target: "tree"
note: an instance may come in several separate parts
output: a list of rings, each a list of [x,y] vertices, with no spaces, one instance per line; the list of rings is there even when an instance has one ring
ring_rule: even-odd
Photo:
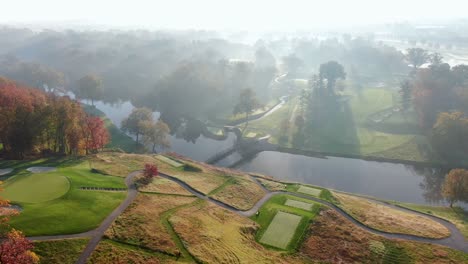
[[[121,126],[123,131],[132,134],[136,136],[136,144],[138,147],[139,141],[139,136],[144,133],[145,127],[147,123],[145,122],[153,122],[153,114],[151,110],[147,108],[134,108],[131,113],[127,118],[123,120]]]
[[[242,133],[244,133],[247,128],[249,121],[249,115],[255,111],[253,110],[260,108],[261,106],[256,97],[255,93],[249,88],[245,89],[243,89],[240,93],[239,100],[237,104],[235,106],[233,112],[235,114],[243,114],[243,112],[246,116],[246,123]]]
[[[322,82],[325,78],[327,81],[327,89],[329,94],[332,95],[334,94],[334,90],[337,78],[338,79],[344,79],[346,78],[346,74],[342,65],[335,61],[330,61],[328,62],[320,65],[319,77]]]
[[[156,147],[159,147],[163,149],[165,148],[169,148],[170,146],[170,142],[168,138],[169,132],[170,134],[170,129],[168,125],[161,120],[160,120],[155,123],[151,121],[146,122],[145,121],[143,135],[144,133],[144,142],[147,144],[152,144],[152,152],[155,153]]]
[[[407,50],[407,54],[406,57],[409,63],[412,64],[413,67],[416,72],[416,69],[428,61],[429,57],[427,51],[423,49],[419,48],[411,48]]]
[[[0,244],[0,263],[5,264],[33,264],[39,262],[39,258],[35,253],[31,251],[34,247],[33,243],[27,239],[25,237],[22,232],[12,229],[7,235],[5,240]]]
[[[450,207],[453,207],[453,203],[458,202],[456,201],[468,202],[468,171],[463,169],[452,169],[446,176],[445,180],[442,186],[442,194],[445,199],[450,203]]]
[[[405,80],[401,82],[400,83],[400,90],[399,92],[401,96],[401,102],[402,108],[404,111],[408,110],[410,106],[412,93],[411,88],[411,83],[409,80]]]
[[[146,185],[152,182],[153,178],[157,176],[158,174],[158,169],[156,165],[146,163],[143,172],[143,177],[140,182],[141,182],[145,185]]]
[[[439,153],[446,158],[453,160],[457,160],[468,152],[468,143],[465,136],[468,135],[468,118],[464,117],[463,113],[457,112],[448,113],[447,111],[439,114],[437,121],[434,125],[432,130],[430,139],[433,146]]]
[[[257,49],[255,53],[255,67],[258,68],[276,68],[276,61],[274,57],[269,50],[262,46]]]
[[[462,65],[457,65],[452,68],[453,76],[455,79],[456,85],[461,86],[466,85],[468,81],[468,65],[460,64]]]
[[[94,100],[98,100],[102,98],[103,94],[102,82],[101,78],[95,75],[87,75],[83,77],[78,81],[78,96],[84,99],[88,99],[92,101],[91,102],[92,106],[94,106]]]
[[[440,53],[436,52],[428,56],[429,62],[433,65],[438,65],[442,64],[443,60],[443,56]]]
[[[300,69],[300,68],[304,66],[304,64],[303,60],[302,60],[294,54],[291,54],[282,58],[283,63],[285,66],[287,73],[292,76],[298,75],[297,74]]]
[[[85,125],[83,126],[84,130],[83,132],[86,143],[86,153],[87,155],[90,151],[95,153],[98,149],[102,149],[110,141],[110,137],[109,133],[106,128],[103,120],[99,117],[91,117],[87,116],[84,121]]]

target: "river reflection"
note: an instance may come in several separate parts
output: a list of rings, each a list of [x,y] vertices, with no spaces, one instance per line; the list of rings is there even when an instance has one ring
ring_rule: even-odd
[[[249,161],[239,166],[238,169],[266,174],[282,180],[307,183],[348,192],[364,194],[385,199],[411,203],[428,204],[445,204],[440,194],[441,184],[447,171],[439,168],[420,167],[409,165],[335,157],[321,158],[316,158],[285,153],[265,151],[260,153]]]

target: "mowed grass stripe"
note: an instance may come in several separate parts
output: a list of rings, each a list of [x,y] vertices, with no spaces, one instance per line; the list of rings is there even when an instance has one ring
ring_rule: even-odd
[[[185,165],[162,155],[156,155],[155,158],[172,166],[178,168],[176,167],[181,167]]]
[[[302,217],[297,215],[278,211],[260,240],[261,243],[282,249],[286,249],[289,243],[293,237]]]
[[[297,208],[309,211],[311,210],[313,205],[309,203],[304,202],[295,200],[287,199],[285,203],[286,206],[294,207]]]
[[[312,188],[313,187],[300,186],[300,189],[299,187],[298,192],[318,197],[320,195],[321,191],[320,189]]]

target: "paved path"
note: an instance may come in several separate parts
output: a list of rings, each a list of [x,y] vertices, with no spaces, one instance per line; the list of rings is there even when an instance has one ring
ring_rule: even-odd
[[[184,182],[174,177],[164,174],[160,174],[161,177],[171,180],[177,183],[194,195],[199,198],[213,203],[223,208],[242,216],[249,217],[255,214],[260,209],[263,204],[269,200],[273,195],[284,194],[306,199],[325,205],[334,210],[357,226],[371,233],[376,234],[391,239],[400,239],[426,243],[442,245],[468,253],[468,243],[455,225],[450,222],[440,218],[433,216],[394,206],[394,208],[399,210],[406,211],[427,217],[445,226],[452,233],[449,237],[441,239],[434,239],[405,234],[398,234],[381,231],[365,225],[355,219],[342,209],[331,203],[315,197],[305,194],[282,191],[270,191],[262,185],[253,177],[251,178],[268,193],[254,205],[250,210],[244,211],[239,210],[229,205],[207,196],[193,188]]]
[[[94,250],[103,236],[105,232],[110,226],[113,222],[133,201],[138,193],[135,185],[133,182],[134,177],[140,172],[138,171],[129,174],[125,179],[125,183],[128,189],[127,197],[101,224],[98,228],[87,232],[77,234],[63,235],[44,236],[28,237],[28,239],[35,241],[59,240],[62,239],[85,238],[91,237],[91,239],[76,263],[79,264],[85,264],[87,260]]]
[[[230,211],[245,217],[249,217],[255,214],[273,195],[284,194],[306,199],[325,205],[334,210],[357,226],[371,233],[391,239],[400,239],[446,246],[455,249],[468,253],[468,243],[455,225],[450,222],[440,218],[397,206],[385,204],[396,209],[413,213],[427,217],[443,225],[450,230],[451,234],[448,238],[438,239],[425,238],[412,235],[388,233],[374,229],[363,224],[355,219],[342,209],[331,203],[315,197],[305,194],[282,191],[270,191],[263,186],[255,177],[251,177],[267,194],[255,204],[250,210],[244,211],[207,196],[191,187],[191,186],[180,180],[169,175],[160,173],[160,177],[168,179],[177,183],[192,194],[200,199],[208,201]],[[85,264],[88,259],[102,238],[105,232],[113,222],[134,200],[138,192],[133,180],[139,171],[130,173],[126,178],[125,182],[128,188],[127,197],[101,224],[98,228],[87,232],[77,234],[45,236],[28,237],[28,239],[35,241],[57,240],[79,238],[92,237],[87,246],[78,259],[77,264]]]

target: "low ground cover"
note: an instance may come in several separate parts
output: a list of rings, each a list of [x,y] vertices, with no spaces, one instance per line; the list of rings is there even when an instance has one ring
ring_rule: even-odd
[[[436,216],[447,220],[455,224],[462,233],[467,240],[468,238],[468,212],[464,210],[460,207],[452,207],[454,208],[439,206],[429,206],[413,204],[397,203],[398,205],[427,214]]]
[[[370,227],[383,231],[394,233],[408,234],[432,238],[442,238],[450,235],[450,231],[442,225],[428,218],[389,207],[384,205],[367,199],[341,193],[334,192],[333,195],[338,199],[338,206],[347,212],[357,220]]]
[[[107,240],[102,240],[89,258],[88,263],[97,264],[121,263],[144,264],[174,263],[176,263],[176,258],[167,256],[163,254],[159,254],[154,252],[143,250],[139,248]]]
[[[70,185],[67,193],[55,199],[35,203],[27,202],[17,202],[23,209],[19,215],[12,218],[10,222],[13,227],[23,231],[29,236],[38,235],[46,235],[78,233],[90,230],[98,226],[101,222],[126,196],[126,192],[84,191],[79,188],[85,186],[116,188],[126,188],[122,178],[106,175],[96,173],[92,173],[87,162],[80,160],[78,163],[65,161],[65,165],[50,161],[48,163],[58,165],[57,171],[41,174],[32,174],[24,170],[25,164],[28,168],[31,164],[46,163],[48,162],[43,160],[38,162],[31,161],[21,162],[16,162],[15,167],[17,168],[10,179],[26,178],[33,175],[47,175],[44,177],[54,177],[61,178],[66,176]],[[34,191],[38,184],[33,182],[29,182],[30,184],[24,187]],[[46,186],[43,189],[48,196],[47,192],[54,193],[58,191]],[[6,193],[10,193],[8,182],[10,180],[6,180],[4,188]]]
[[[155,252],[161,252],[166,254],[175,255],[180,250],[174,240],[170,231],[165,224],[164,213],[172,209],[194,202],[197,198],[169,195],[139,194],[133,203],[126,209],[124,213],[117,218],[110,228],[106,231],[105,236],[110,239],[134,246],[148,249]]]
[[[445,247],[430,244],[386,239],[380,236],[374,235],[357,227],[334,211],[330,209],[322,211],[314,220],[307,232],[307,236],[299,251],[303,254],[321,263],[431,263],[466,263],[468,260],[468,254]]]
[[[48,241],[34,242],[34,251],[40,258],[40,263],[43,264],[57,263],[64,264],[73,264],[75,263],[86,246],[88,242],[88,239],[67,239],[65,240],[58,240]]]
[[[193,195],[178,184],[170,180],[163,178],[159,177],[155,177],[152,182],[146,185],[139,186],[139,191],[149,193],[156,193],[167,194],[180,195],[191,196]]]
[[[248,177],[232,176],[225,185],[211,193],[209,195],[215,199],[230,205],[240,210],[247,210],[253,207],[266,193],[261,187],[256,184],[253,180]]]
[[[179,210],[169,219],[176,232],[184,242],[189,252],[198,260],[205,263],[304,263],[303,259],[297,256],[291,255],[283,255],[279,252],[266,249],[255,241],[255,233],[259,226],[254,221],[240,216],[210,203],[203,202],[193,206]]]

